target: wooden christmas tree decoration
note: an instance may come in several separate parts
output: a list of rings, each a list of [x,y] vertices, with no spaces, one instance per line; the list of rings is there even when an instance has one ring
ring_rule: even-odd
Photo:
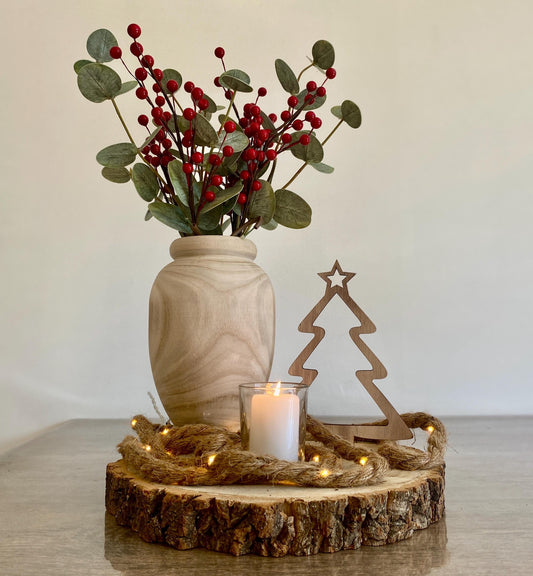
[[[412,433],[393,406],[375,384],[374,380],[383,379],[388,375],[384,366],[367,345],[361,339],[360,335],[374,333],[377,329],[370,319],[350,296],[348,291],[347,284],[356,274],[344,271],[336,260],[331,271],[318,274],[327,284],[324,296],[322,298],[300,324],[298,328],[299,332],[314,334],[313,338],[302,351],[290,367],[288,372],[292,376],[302,377],[302,383],[310,386],[318,374],[317,370],[304,368],[304,364],[325,335],[325,330],[319,326],[315,326],[314,322],[334,296],[338,295],[357,318],[361,325],[350,329],[349,334],[351,339],[372,366],[372,370],[358,370],[355,374],[361,383],[388,420],[384,423],[364,424],[326,424],[330,430],[351,441],[357,438],[362,439],[385,440],[399,440],[412,438]]]

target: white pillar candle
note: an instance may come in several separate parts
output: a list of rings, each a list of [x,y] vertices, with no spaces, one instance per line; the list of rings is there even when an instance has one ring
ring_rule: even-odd
[[[300,401],[297,395],[283,392],[278,388],[263,394],[256,394],[252,397],[249,424],[250,433],[249,442],[249,450],[257,454],[274,456],[279,459],[290,461],[298,461],[299,437],[299,423]]]

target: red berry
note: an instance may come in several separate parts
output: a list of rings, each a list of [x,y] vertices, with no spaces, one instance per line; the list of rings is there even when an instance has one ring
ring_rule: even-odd
[[[192,140],[193,136],[193,131],[191,129],[187,129],[184,133],[184,138],[186,138]]]
[[[193,82],[189,81],[187,81],[183,86],[185,91],[188,93],[191,93],[194,88],[195,87]]]
[[[274,124],[277,120],[277,115],[273,113],[272,113],[268,115],[269,118]]]
[[[167,82],[166,87],[169,92],[172,93],[176,92],[179,88],[178,82],[175,80],[172,79]]]
[[[291,115],[291,113],[287,110],[285,110],[281,112],[281,120],[284,122],[288,121],[290,119]]]
[[[213,166],[218,166],[221,164],[222,160],[217,154],[211,154],[209,157],[209,163]]]
[[[326,94],[326,88],[323,86],[321,86],[317,88],[316,95],[320,97],[324,97]]]
[[[195,118],[196,114],[196,112],[191,108],[186,108],[183,113],[184,118],[189,121],[191,121]]]
[[[266,151],[266,157],[269,161],[273,161],[277,156],[276,150],[270,149]]]
[[[143,126],[147,126],[149,122],[149,120],[148,116],[144,115],[139,115],[138,118],[138,123]]]
[[[292,125],[294,129],[298,131],[303,129],[303,122],[300,120],[298,119],[294,121]]]
[[[130,46],[130,52],[135,56],[140,57],[143,52],[143,47],[140,43],[136,42],[133,42]]]
[[[205,196],[206,201],[210,202],[214,201],[215,197],[215,193],[211,190],[207,190],[209,191],[206,191]]]
[[[302,134],[299,139],[299,143],[305,146],[309,145],[309,144],[311,140],[310,136],[307,134]]]
[[[220,81],[219,80],[219,76],[217,76],[216,78],[215,76],[214,83],[216,87],[221,87]]]
[[[167,150],[171,148],[172,146],[172,140],[168,138],[165,138],[162,142],[162,146]]]
[[[196,164],[199,164],[203,162],[203,154],[200,152],[194,152],[191,157],[192,162]]]
[[[227,100],[231,100],[233,98],[233,94],[231,90],[226,90],[225,93],[225,97]]]
[[[284,144],[289,144],[292,140],[292,139],[291,135],[285,132],[284,134],[283,132],[281,139]]]
[[[261,183],[259,180],[255,180],[252,184],[252,189],[253,191],[257,191],[261,189]]]
[[[317,129],[321,127],[322,123],[322,121],[319,117],[315,117],[311,122],[311,125],[313,129]]]
[[[132,23],[127,28],[127,32],[130,37],[135,38],[133,39],[138,38],[141,34],[141,29],[139,25]]]
[[[141,60],[142,65],[150,68],[153,66],[154,62],[154,60],[152,56],[150,55],[144,55]]]
[[[190,163],[184,163],[182,167],[182,171],[186,174],[191,175],[194,170],[194,168],[192,164]]]
[[[165,130],[161,129],[160,129],[155,137],[155,139],[161,142],[162,141],[165,139]]]
[[[312,111],[307,111],[305,115],[305,120],[309,122],[311,122],[315,117],[316,116],[314,112]]]
[[[336,70],[335,69],[330,67],[326,71],[326,76],[328,79],[332,79],[335,78],[336,74]]]
[[[163,77],[163,71],[160,69],[157,68],[152,70],[153,75],[156,80],[161,81]]]
[[[211,180],[211,184],[215,186],[219,186],[222,182],[223,180],[222,176],[216,174],[212,176]]]
[[[173,156],[172,155],[166,156],[168,155],[163,155],[160,160],[162,166],[166,166],[173,160]]]
[[[204,98],[200,98],[200,100],[198,100],[198,108],[201,110],[206,110],[209,106],[209,102],[208,100]]]
[[[244,181],[248,180],[250,177],[250,172],[246,170],[244,170],[240,172],[240,178]]]
[[[240,193],[237,200],[238,204],[243,205],[246,203],[247,199],[247,198],[246,194],[242,193]]]
[[[172,115],[170,111],[164,111],[163,116],[163,117],[166,123],[167,122],[172,118]]]
[[[192,138],[188,138],[184,137],[182,140],[182,145],[187,148],[191,147],[192,145]]]
[[[156,156],[152,156],[150,162],[154,168],[159,166],[161,162],[160,163],[160,158]]]
[[[234,151],[233,147],[232,147],[228,145],[223,147],[223,156],[225,157],[229,157],[233,155]]]
[[[316,82],[312,81],[309,81],[306,86],[308,92],[313,92],[317,89],[317,85]]]
[[[194,87],[191,92],[191,95],[192,99],[196,101],[202,98],[204,93],[202,89],[198,87]]]
[[[250,110],[252,115],[252,116],[257,117],[261,115],[261,110],[259,106],[255,105],[253,105]]]
[[[252,148],[249,148],[244,151],[242,155],[243,159],[247,161],[251,160],[255,160],[257,156],[257,154],[256,150]]]
[[[159,107],[154,107],[151,112],[153,118],[156,119],[161,119],[163,116],[163,110]]]
[[[136,89],[136,94],[137,98],[142,100],[147,98],[148,94],[148,93],[147,89],[141,86]]]
[[[267,92],[267,89],[263,87],[260,87],[258,90],[258,96],[262,97],[266,96]]]
[[[298,98],[295,96],[293,95],[288,98],[287,103],[289,106],[289,107],[293,108],[297,106],[298,104]]]
[[[251,111],[253,104],[249,103],[248,103],[244,105],[243,109],[243,113],[244,117],[249,118],[253,117],[252,116],[252,111]]]
[[[120,59],[122,55],[122,51],[119,46],[115,46],[110,49],[109,54],[113,59]]]
[[[155,102],[157,106],[163,106],[165,103],[166,102],[164,97],[160,95],[156,97]]]
[[[135,76],[137,80],[143,81],[147,78],[148,74],[146,70],[144,68],[140,67],[135,70]]]
[[[158,83],[154,83],[152,86],[153,91],[157,93],[161,92],[161,88]]]
[[[217,47],[214,52],[214,53],[216,57],[221,59],[223,58],[225,54],[225,50],[221,47]]]
[[[148,146],[144,146],[142,150],[142,153],[145,155],[149,154],[150,150],[150,146],[146,145]]]
[[[236,126],[235,122],[234,122],[230,120],[226,121],[224,125],[224,129],[226,132],[227,133],[232,133],[236,130]]]
[[[249,120],[247,118],[243,117],[239,119],[239,123],[242,128],[246,128],[249,124]]]
[[[161,150],[159,145],[154,143],[150,146],[150,150],[152,154],[156,155],[160,155],[161,154]]]

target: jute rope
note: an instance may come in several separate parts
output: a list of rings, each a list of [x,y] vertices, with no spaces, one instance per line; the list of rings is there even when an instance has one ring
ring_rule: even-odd
[[[240,448],[240,434],[233,433],[224,428],[203,424],[188,425],[176,427],[155,425],[142,415],[134,416],[132,426],[139,437],[128,436],[117,446],[128,468],[150,481],[164,484],[185,485],[274,484],[280,483],[316,487],[353,487],[378,483],[391,468],[406,470],[431,469],[442,465],[446,444],[446,430],[438,419],[423,413],[410,413],[400,415],[409,428],[430,430],[426,451],[388,441],[380,442],[371,447],[358,443],[353,444],[332,433],[320,422],[308,416],[307,427],[306,457],[304,462],[288,462],[268,456],[259,456]],[[382,421],[372,425],[387,423]]]

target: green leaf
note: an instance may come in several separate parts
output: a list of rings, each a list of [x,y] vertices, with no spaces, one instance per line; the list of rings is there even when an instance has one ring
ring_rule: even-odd
[[[276,131],[275,125],[264,111],[261,111],[261,116],[263,120],[263,124],[262,125],[264,129],[270,130],[272,134]]]
[[[319,40],[313,45],[312,50],[313,60],[313,64],[324,70],[333,66],[335,59],[335,54],[333,46],[328,41],[324,40]]]
[[[93,32],[89,37],[86,45],[88,53],[98,62],[109,62],[113,60],[109,53],[110,49],[115,46],[119,46],[115,36],[108,30],[104,29],[100,29]]]
[[[349,100],[345,100],[341,106],[342,119],[351,127],[355,129],[360,127],[362,120],[361,113],[359,107],[353,102]]]
[[[331,108],[331,110],[332,114],[339,119],[343,119],[342,115],[341,106],[335,106]]]
[[[139,149],[141,150],[146,146],[152,142],[161,129],[160,127],[156,127],[145,140],[142,144]]]
[[[101,150],[96,157],[97,162],[103,166],[123,167],[129,165],[135,160],[137,151],[136,147],[133,144],[129,143],[122,143],[111,145]]]
[[[299,85],[296,76],[290,67],[284,61],[280,59],[275,59],[275,68],[277,76],[284,90],[292,94],[299,94]]]
[[[307,227],[310,223],[312,214],[311,207],[298,195],[288,190],[282,189],[275,192],[276,206],[274,216],[275,221],[284,226],[295,229]]]
[[[189,223],[184,217],[182,212],[178,206],[158,201],[155,201],[148,205],[150,212],[155,218],[168,226],[185,234],[192,234],[192,230]]]
[[[117,95],[121,95],[130,91],[138,86],[138,85],[137,81],[129,81],[124,83],[123,83],[120,90]]]
[[[168,164],[168,169],[169,175],[175,194],[179,200],[184,206],[188,206],[188,187],[187,178],[182,169],[182,162],[176,158]]]
[[[195,125],[195,142],[197,142],[209,146],[216,146],[218,142],[218,136],[216,131],[205,117],[200,114],[197,114],[194,121]]]
[[[217,190],[215,198],[212,202],[205,206],[203,210],[205,213],[209,212],[218,206],[225,203],[230,199],[238,195],[242,189],[242,182],[237,183],[237,184],[230,188],[222,190]]]
[[[112,182],[117,183],[127,183],[130,179],[130,174],[129,170],[124,167],[106,166],[101,171],[103,177]]]
[[[257,191],[252,192],[248,209],[248,214],[250,218],[262,217],[263,223],[268,223],[272,218],[274,214],[276,203],[276,199],[273,188],[269,182],[265,180],[260,180],[261,184],[261,188]]]
[[[224,213],[224,209],[223,205],[220,205],[211,210],[206,211],[205,209],[210,205],[208,203],[200,213],[198,220],[198,225],[202,231],[210,231],[215,229],[219,226],[221,217]]]
[[[310,135],[310,143],[306,146],[299,143],[291,147],[290,150],[295,157],[309,163],[319,163],[322,161],[324,154],[323,147],[312,132]],[[298,140],[302,134],[309,134],[305,131],[300,131],[292,134],[293,141],[298,141]]]
[[[224,87],[235,91],[244,92],[251,92],[254,90],[250,85],[250,78],[245,72],[236,69],[232,69],[227,71],[220,75],[219,80],[220,84]]]
[[[172,79],[178,83],[178,87],[181,88],[182,84],[182,77],[180,73],[176,70],[168,68],[168,69],[163,70],[163,77],[161,81],[161,84],[163,88],[163,92],[166,94],[171,94],[166,87],[167,82]]]
[[[153,201],[159,193],[159,187],[157,178],[153,171],[145,164],[141,163],[137,163],[133,166],[132,173],[132,177],[133,183],[140,197],[147,202]]]
[[[91,63],[82,67],[78,74],[77,81],[80,91],[84,97],[93,102],[98,103],[111,99],[118,95],[122,86],[122,82],[118,74],[110,68],[102,64],[95,63]]]
[[[274,230],[278,227],[278,223],[273,219],[269,222],[267,223],[262,225],[261,227],[265,229],[270,231]]]
[[[75,71],[77,75],[81,69],[82,68],[86,65],[88,64],[95,63],[92,61],[83,59],[75,62],[73,68],[74,66],[74,71]]]
[[[323,163],[311,163],[310,161],[309,165],[311,166],[321,173],[330,174],[334,172],[334,168],[333,167]]]
[[[304,111],[312,110],[316,109],[322,106],[325,102],[327,98],[327,94],[323,96],[313,96],[313,100],[312,103],[307,102]],[[308,94],[307,90],[302,90],[298,95],[298,108],[303,104],[305,100],[305,96]]]
[[[209,104],[208,108],[204,111],[211,114],[217,112],[218,108],[215,102],[206,94],[205,95],[204,93],[203,98],[205,98]]]
[[[219,148],[228,145],[232,147],[235,153],[239,152],[245,149],[250,144],[248,137],[242,132],[236,130],[232,133],[227,134],[225,131],[222,131],[219,137],[218,144],[217,144]]]

